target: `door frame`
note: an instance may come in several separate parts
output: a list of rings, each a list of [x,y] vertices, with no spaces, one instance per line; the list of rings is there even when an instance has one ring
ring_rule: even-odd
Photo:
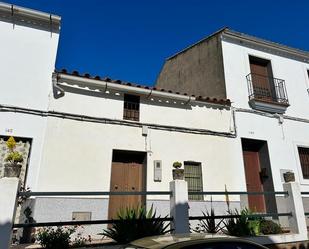
[[[243,151],[253,151],[258,152],[259,156],[260,166],[261,169],[264,168],[266,169],[264,173],[266,172],[265,178],[261,184],[263,185],[263,191],[268,192],[274,192],[274,184],[271,164],[270,159],[268,146],[268,142],[266,140],[262,140],[249,138],[241,137],[241,144],[244,174],[245,175],[245,168],[243,155]],[[277,203],[275,195],[264,195],[265,201],[266,212],[269,213],[277,213]],[[245,176],[245,184],[247,180]],[[246,201],[247,203],[246,205],[248,206],[248,201]],[[274,217],[272,218],[276,218],[278,217]]]
[[[263,184],[260,179],[261,166],[258,152],[254,151],[243,150],[244,166],[245,171],[246,187],[248,192],[264,192],[264,189]],[[247,177],[249,173],[248,171],[248,167],[246,165],[246,156],[248,156],[255,161],[255,166],[258,167],[253,170],[255,171],[257,169],[259,172],[257,177],[259,178],[259,183],[257,187],[259,189],[253,189],[253,190],[249,187],[251,183],[248,183],[248,177]],[[266,204],[265,195],[248,195],[248,206],[250,210],[260,212],[265,212],[266,210]],[[259,204],[253,207],[251,203],[253,202],[257,202]],[[256,176],[251,174],[251,178],[253,175],[254,179]],[[259,210],[254,210],[258,207]]]

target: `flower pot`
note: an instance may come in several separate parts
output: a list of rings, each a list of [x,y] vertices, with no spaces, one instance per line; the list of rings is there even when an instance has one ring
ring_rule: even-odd
[[[283,174],[284,180],[286,182],[294,182],[295,180],[295,176],[293,172],[287,172]]]
[[[5,164],[4,167],[4,177],[19,177],[21,172],[21,169],[22,165],[20,164]]]
[[[184,178],[184,169],[173,169],[173,180],[183,180]]]

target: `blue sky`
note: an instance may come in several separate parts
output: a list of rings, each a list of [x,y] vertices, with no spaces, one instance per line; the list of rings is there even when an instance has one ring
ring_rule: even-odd
[[[56,14],[62,16],[62,26],[56,65],[57,69],[77,70],[83,73],[87,72],[93,75],[108,76],[112,78],[149,85],[153,84],[166,58],[178,51],[223,27],[227,26],[232,29],[301,49],[309,51],[309,0],[280,1],[270,0],[249,1],[223,0],[219,1],[197,0],[91,0],[84,1],[78,0],[12,0],[5,2]]]

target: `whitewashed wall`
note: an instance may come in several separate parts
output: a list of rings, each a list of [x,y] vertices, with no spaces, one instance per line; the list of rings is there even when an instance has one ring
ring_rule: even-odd
[[[46,122],[46,118],[41,117],[37,116],[31,116],[26,114],[14,113],[6,113],[0,112],[0,134],[7,136],[12,136],[28,138],[32,139],[30,154],[28,165],[27,177],[26,182],[26,187],[30,187],[32,191],[35,189],[40,169],[41,161],[42,148],[43,148],[45,132]]]
[[[270,60],[272,65],[273,75],[276,78],[284,79],[286,84],[287,93],[290,105],[287,109],[286,115],[307,119],[309,119],[309,97],[307,90],[309,87],[309,81],[307,71],[309,68],[309,64],[270,53],[264,52],[257,49],[250,48],[226,41],[222,41],[225,76],[227,91],[227,95],[232,101],[234,107],[248,109],[252,110],[248,103],[248,91],[246,78],[245,76],[250,73],[249,56],[250,55]],[[238,135],[237,140],[244,138],[248,138],[266,140],[268,144],[269,153],[275,190],[278,191],[282,190],[282,174],[281,169],[288,169],[293,171],[296,175],[296,180],[301,183],[302,191],[309,191],[309,181],[303,179],[296,145],[309,146],[309,123],[293,121],[285,119],[283,124],[280,124],[277,118],[264,117],[260,115],[247,113],[236,112],[236,123],[238,130]]]
[[[250,48],[227,41],[222,40],[224,68],[227,95],[233,102],[233,107],[250,108],[248,102],[248,92],[246,76],[250,73],[249,55],[270,60],[273,73],[273,77],[285,80],[286,88],[290,106],[287,108],[286,115],[294,116],[298,117],[309,118],[309,109],[305,107],[309,106],[309,95],[307,91],[309,88],[309,82],[307,70],[309,70],[309,64],[294,59],[290,59],[285,57],[262,51],[258,49]]]
[[[51,81],[51,77],[54,70],[59,35],[55,33],[51,34],[51,32],[46,31],[5,22],[0,22],[0,30],[1,34],[0,45],[0,52],[1,56],[0,65],[0,76],[1,82],[0,103],[10,105],[21,106],[27,108],[42,109],[46,110],[48,106],[49,96],[52,88]]]
[[[0,32],[1,36],[0,43],[0,52],[1,56],[0,65],[0,105],[7,105],[44,110],[48,109],[49,98],[52,91],[52,73],[54,70],[59,34],[53,33],[35,28],[28,27],[0,21]],[[42,117],[18,113],[0,112],[0,135],[9,136],[16,136],[30,138],[32,139],[31,152],[28,168],[27,186],[34,190],[36,185],[41,163],[41,157],[46,125],[46,118]]]
[[[240,163],[241,145],[232,138],[149,129],[147,138],[143,137],[141,128],[122,125],[103,124],[69,120],[60,118],[48,118],[48,122],[41,170],[39,180],[38,189],[43,191],[70,190],[78,191],[101,190],[109,190],[112,156],[112,149],[132,150],[147,152],[147,190],[168,190],[169,183],[172,179],[172,162],[177,161],[196,161],[202,163],[203,171],[203,181],[205,190],[224,190],[225,183],[229,190],[245,189],[243,168]],[[142,122],[184,127],[208,129],[214,131],[230,133],[233,126],[231,111],[215,109],[203,105],[184,108],[176,105],[166,105],[141,102],[140,121]],[[123,101],[121,96],[111,99],[79,95],[67,92],[64,97],[53,101],[51,105],[54,110],[58,111],[113,118],[122,120],[123,112]],[[162,182],[153,182],[153,160],[163,160]],[[216,175],[216,181],[213,180]]]
[[[231,110],[209,105],[209,104],[200,102],[198,103],[192,102],[188,104],[170,99],[151,98],[141,97],[140,112],[140,122],[153,124],[175,126],[199,129],[207,129],[219,132],[229,132],[234,130],[233,123],[231,116]],[[50,110],[68,113],[113,119],[123,120],[123,93],[110,91],[107,93],[74,87],[66,87],[65,97],[51,100],[50,105]]]

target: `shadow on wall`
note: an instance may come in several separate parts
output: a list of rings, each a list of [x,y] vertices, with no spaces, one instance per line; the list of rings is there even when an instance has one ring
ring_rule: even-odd
[[[188,217],[189,217],[188,213],[189,209],[189,207],[188,203],[179,203],[175,205],[177,206],[171,206],[170,216],[173,217],[174,222],[171,222],[171,229],[173,233],[182,234],[190,233],[189,221]],[[183,218],[178,218],[181,217]]]
[[[165,99],[165,98],[154,97],[150,99],[146,97],[142,98],[140,102],[147,105],[155,105],[163,107],[175,108],[180,109],[190,110],[194,107],[205,107],[210,109],[221,110],[229,110],[230,108],[229,106],[217,105],[213,105],[209,103],[205,102],[205,103],[201,102],[187,103],[185,101]],[[123,94],[116,91],[109,91],[109,93],[105,93],[101,91],[95,91],[98,89],[95,87],[89,87],[81,89],[82,88],[76,88],[73,86],[66,85],[68,86],[61,85],[61,86],[57,85],[53,85],[53,91],[55,99],[62,98],[65,94],[61,91],[63,90],[70,93],[93,97],[100,98],[106,98],[116,100],[123,100]]]
[[[219,104],[217,105],[212,104],[205,102],[206,103],[199,102],[197,103],[192,104],[191,102],[191,106],[205,107],[210,109],[219,110],[230,110],[230,106],[220,105]]]
[[[11,239],[10,237],[12,229],[12,223],[8,222],[6,223],[0,223],[0,248],[3,249],[7,249]]]
[[[57,85],[53,85],[53,90],[54,96],[57,100],[60,96],[61,97],[65,96],[65,94],[58,96],[58,92],[60,88],[61,89],[65,91],[70,93],[82,95],[99,98],[108,98],[116,100],[122,100],[123,98],[123,96],[114,94],[117,92],[115,92],[105,93],[101,91],[97,91],[98,88],[97,87],[77,88],[73,86],[67,85],[60,85],[62,86]]]

